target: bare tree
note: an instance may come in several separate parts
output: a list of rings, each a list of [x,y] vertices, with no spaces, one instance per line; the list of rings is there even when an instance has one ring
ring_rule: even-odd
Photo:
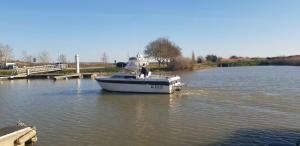
[[[50,55],[48,51],[44,50],[45,51],[40,52],[38,56],[38,60],[40,60],[37,62],[44,63],[45,64],[50,62],[51,58],[50,59]]]
[[[27,59],[27,51],[25,50],[24,49],[21,53],[22,57],[21,60],[25,62],[27,62],[26,57]]]
[[[151,57],[158,61],[160,67],[161,64],[170,62],[171,59],[175,59],[176,57],[181,56],[181,48],[166,38],[159,38],[149,43],[146,47],[144,51],[145,54],[149,57]]]
[[[3,51],[2,51],[4,47],[4,46],[1,42],[0,44],[0,66],[2,63],[2,61],[4,57]]]
[[[192,64],[195,64],[196,62],[195,54],[193,50],[192,52],[192,55],[191,60]]]
[[[102,63],[106,66],[108,59],[108,57],[106,53],[104,52],[102,55],[101,59]]]
[[[191,63],[191,59],[189,58],[181,57],[181,56],[176,58],[172,60],[171,61],[169,65],[168,63],[168,68],[171,70],[175,71],[175,70],[179,71],[186,70],[193,70],[193,67]]]
[[[58,58],[58,62],[63,63],[67,63],[67,58],[64,54],[60,54]]]
[[[3,63],[7,63],[7,61],[10,61],[12,59],[13,55],[13,48],[12,48],[8,45],[6,45],[0,44],[0,61]]]
[[[33,59],[33,56],[27,53],[27,51],[23,50],[22,53],[22,61],[26,62],[31,63]]]

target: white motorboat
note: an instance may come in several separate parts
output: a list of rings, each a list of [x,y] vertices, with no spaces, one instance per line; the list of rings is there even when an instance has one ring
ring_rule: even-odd
[[[115,74],[110,77],[96,77],[97,82],[99,83],[103,90],[118,92],[126,92],[149,93],[172,93],[177,90],[180,90],[182,85],[180,81],[180,77],[178,76],[167,76],[151,75],[151,71],[146,74],[139,73],[141,72],[139,71],[143,68],[141,67],[148,64],[145,60],[142,55],[139,54],[135,57],[131,57],[128,62],[123,71],[120,72]]]

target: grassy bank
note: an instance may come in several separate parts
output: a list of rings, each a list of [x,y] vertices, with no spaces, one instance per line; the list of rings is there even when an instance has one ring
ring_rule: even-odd
[[[0,70],[0,76],[6,76],[15,75],[16,73],[16,71],[14,70]]]
[[[300,61],[281,60],[269,60],[265,59],[267,60],[247,60],[231,61],[225,61],[218,64],[219,67],[226,67],[243,66],[260,66],[275,65],[279,65],[277,66],[282,65],[280,66],[284,65],[295,66],[300,66]]]
[[[156,64],[152,64],[147,67],[149,67],[151,72],[154,74],[164,74],[169,75],[176,74],[178,72],[190,71],[203,70],[217,67],[217,64],[215,63],[210,62],[206,62],[204,63],[196,63],[193,65],[193,69],[191,70],[179,70],[175,71],[171,70],[166,66],[162,66],[160,67]]]
[[[223,60],[217,65],[220,66],[224,67],[239,66],[258,66],[275,65],[283,65],[296,66],[300,66],[300,55],[296,55],[294,56],[289,56],[285,57],[285,56],[276,57],[258,58],[250,58],[232,59]]]
[[[198,63],[193,65],[193,70],[201,70],[213,68],[217,67],[217,63],[207,62],[203,63]]]
[[[256,66],[265,65],[269,65],[269,63],[263,60],[239,60],[237,61],[225,61],[218,64],[219,67],[227,67],[242,66]]]

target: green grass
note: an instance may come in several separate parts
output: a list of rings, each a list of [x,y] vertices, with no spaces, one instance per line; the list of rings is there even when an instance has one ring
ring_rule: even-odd
[[[211,68],[217,67],[217,63],[209,62],[205,62],[203,63],[195,63],[193,66],[193,70],[199,70]]]
[[[4,76],[15,75],[16,73],[16,71],[14,70],[0,70],[0,76]]]
[[[226,67],[243,66],[260,66],[273,65],[278,66],[287,65],[296,66],[300,66],[300,61],[296,60],[283,60],[279,59],[269,60],[264,59],[266,60],[247,60],[231,61],[227,61],[223,62],[218,65],[220,67]]]
[[[220,66],[225,67],[240,66],[258,66],[267,65],[271,65],[270,62],[269,62],[265,60],[241,60],[237,61],[229,61],[223,62],[217,65],[220,67]]]

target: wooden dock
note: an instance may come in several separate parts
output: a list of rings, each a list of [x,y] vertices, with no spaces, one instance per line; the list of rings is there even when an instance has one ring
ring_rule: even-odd
[[[37,137],[36,130],[34,127],[24,126],[7,126],[9,127],[0,128],[0,145],[3,146],[25,146],[25,143],[31,142],[29,143],[34,143],[37,141]]]
[[[85,78],[89,78],[94,79],[97,75],[98,74],[92,73],[82,73],[82,77]]]
[[[47,79],[54,78],[56,76],[61,76],[61,74],[31,74],[27,77],[29,78],[42,79]]]
[[[28,77],[28,75],[24,74],[19,74],[17,75],[9,76],[9,79],[23,79]]]
[[[54,75],[52,74],[48,74],[51,72],[62,71],[60,70],[64,69],[59,66],[55,65],[43,65],[43,66],[25,67],[21,68],[17,68],[16,73],[17,74],[6,77],[1,77],[0,81],[1,80],[6,79],[21,79],[33,77],[38,78],[48,78],[52,76],[58,76],[58,74]]]
[[[64,80],[72,78],[80,78],[83,76],[80,74],[73,74],[69,75],[65,75],[55,76],[52,78],[55,80]]]
[[[7,76],[2,76],[1,78],[0,76],[0,81],[7,80],[10,78]]]
[[[45,74],[32,74],[28,75],[22,74],[10,76],[6,76],[0,77],[0,81],[10,80],[19,79],[45,79],[62,80],[78,78],[85,78],[94,79],[98,75],[94,73],[90,73],[74,74],[67,75],[57,74],[47,73]]]
[[[17,74],[20,75],[28,75],[32,74],[45,73],[53,72],[57,71],[61,71],[63,69],[56,65],[44,65],[42,66],[27,67],[19,68],[17,70]]]

